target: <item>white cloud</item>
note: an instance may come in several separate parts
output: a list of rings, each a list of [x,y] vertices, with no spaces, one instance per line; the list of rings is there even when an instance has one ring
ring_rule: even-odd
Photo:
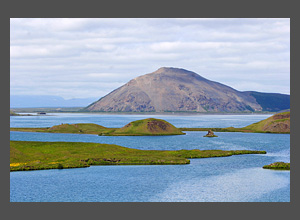
[[[116,19],[100,18],[96,19],[72,18],[59,19],[43,18],[21,19],[11,18],[10,50],[11,64],[11,94],[44,94],[48,92],[68,98],[78,97],[78,98],[102,96],[137,76],[152,72],[162,66],[168,66],[184,68],[195,72],[211,80],[222,82],[239,90],[252,90],[288,93],[289,89],[290,61],[290,19],[198,19],[194,18],[180,19],[167,18],[163,19]]]

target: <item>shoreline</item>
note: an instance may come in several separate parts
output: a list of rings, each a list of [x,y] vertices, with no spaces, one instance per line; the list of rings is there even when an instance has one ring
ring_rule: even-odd
[[[63,109],[61,108],[12,108],[13,111],[19,114],[29,114],[27,113],[35,114],[42,111],[42,112],[54,114],[57,113],[76,114],[89,114],[94,115],[92,114],[101,115],[173,115],[184,116],[203,115],[271,115],[277,113],[275,112],[171,112],[165,111],[167,112],[103,112],[99,111],[99,112],[95,111],[95,112],[67,110],[55,110],[58,109]]]

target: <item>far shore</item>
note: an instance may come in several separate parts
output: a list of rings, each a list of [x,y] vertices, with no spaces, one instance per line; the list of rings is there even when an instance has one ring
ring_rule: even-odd
[[[79,114],[110,115],[165,115],[184,116],[205,115],[269,115],[277,113],[275,112],[92,112],[76,110],[72,110],[68,108],[64,109],[65,108],[12,108],[14,112],[15,112],[19,114],[35,114],[39,112],[45,112],[47,116],[48,113],[54,114],[57,113]],[[37,116],[41,116],[43,115],[39,115]],[[32,115],[35,116],[37,115]]]

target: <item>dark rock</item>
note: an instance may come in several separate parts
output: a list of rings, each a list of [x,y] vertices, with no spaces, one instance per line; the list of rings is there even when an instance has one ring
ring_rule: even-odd
[[[219,137],[217,136],[216,136],[212,130],[207,131],[209,132],[203,137]]]

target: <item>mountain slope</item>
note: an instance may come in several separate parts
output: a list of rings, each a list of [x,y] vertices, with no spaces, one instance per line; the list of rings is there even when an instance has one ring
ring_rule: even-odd
[[[152,73],[140,76],[134,79],[88,106],[84,109],[88,111],[135,112],[154,112],[171,111],[220,112],[262,111],[263,107],[257,101],[251,92],[240,92],[230,87],[217,82],[208,80],[193,72],[182,69],[174,68],[169,68],[163,67]]]
[[[250,92],[245,92],[254,97],[259,105],[261,105],[263,111],[274,111],[276,112],[281,110],[290,109],[290,95],[281,94],[275,93],[263,93],[259,92],[249,91]]]

